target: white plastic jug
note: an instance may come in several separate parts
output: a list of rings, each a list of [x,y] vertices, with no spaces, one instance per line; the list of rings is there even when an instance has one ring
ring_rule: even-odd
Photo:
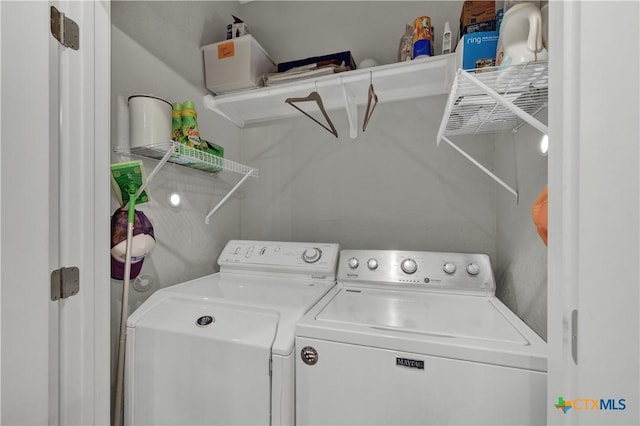
[[[509,8],[503,17],[501,25],[496,56],[496,66],[503,68],[511,65],[539,61],[543,61],[548,59],[548,54],[542,43],[542,22],[541,11],[535,4],[526,2],[516,4]]]

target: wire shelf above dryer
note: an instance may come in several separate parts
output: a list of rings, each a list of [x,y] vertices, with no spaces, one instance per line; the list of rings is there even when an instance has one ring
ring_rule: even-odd
[[[118,147],[114,150],[117,154],[134,155],[152,159],[159,160],[159,162],[147,177],[146,181],[138,190],[136,196],[140,194],[150,183],[162,167],[168,162],[189,168],[211,173],[227,170],[244,175],[236,184],[217,204],[205,217],[205,223],[209,224],[210,217],[217,211],[248,177],[258,177],[258,169],[253,168],[242,164],[195,149],[181,143],[173,141],[159,143],[130,148]]]
[[[544,134],[548,134],[547,126],[534,116],[547,107],[548,101],[548,62],[532,62],[501,68],[493,68],[486,71],[476,73],[472,71],[458,70],[451,91],[438,133],[437,144],[444,141],[488,175],[518,199],[518,191],[505,182],[454,143],[450,138],[456,136],[518,130],[523,124],[528,123]]]
[[[503,69],[493,68],[489,71],[474,73],[463,70],[458,70],[450,95],[441,130],[441,135],[448,136],[515,131],[526,122],[544,131],[530,119],[548,105],[548,62],[532,62],[526,64],[511,66]]]
[[[160,143],[130,148],[118,147],[115,150],[116,153],[125,154],[130,154],[158,160],[162,160],[169,150],[171,150],[171,154],[167,161],[171,163],[194,169],[211,173],[218,172],[222,170],[226,170],[245,175],[248,174],[253,177],[258,177],[258,169],[253,168],[230,160],[207,153],[177,142],[168,141]]]

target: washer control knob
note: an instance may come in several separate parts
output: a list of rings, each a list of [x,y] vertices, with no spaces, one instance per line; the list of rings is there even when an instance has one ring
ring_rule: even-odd
[[[355,269],[359,266],[359,262],[357,258],[353,257],[348,260],[348,265],[350,269]]]
[[[317,248],[309,248],[304,251],[302,255],[302,259],[307,263],[314,263],[318,261],[321,257],[321,250]]]
[[[480,269],[478,265],[474,263],[469,263],[471,264],[468,264],[466,269],[469,275],[475,276],[479,274]]]
[[[410,258],[406,258],[408,259],[403,260],[401,264],[401,268],[404,272],[408,274],[412,274],[416,272],[418,267],[416,261]]]
[[[443,271],[448,274],[453,274],[456,270],[456,266],[454,263],[450,262],[446,262],[443,267]]]
[[[372,258],[367,261],[367,265],[368,269],[373,270],[377,269],[378,265],[378,261],[377,260]]]

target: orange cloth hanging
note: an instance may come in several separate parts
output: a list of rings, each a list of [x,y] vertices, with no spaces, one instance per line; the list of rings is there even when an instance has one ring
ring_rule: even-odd
[[[546,185],[536,199],[532,207],[532,215],[533,221],[537,228],[538,233],[546,246],[547,244],[548,214],[548,186]]]

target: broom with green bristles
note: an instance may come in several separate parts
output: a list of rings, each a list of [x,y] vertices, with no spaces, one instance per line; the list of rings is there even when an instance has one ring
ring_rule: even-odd
[[[145,175],[142,161],[132,161],[111,165],[111,182],[119,202],[122,207],[128,206],[126,247],[121,316],[116,385],[114,424],[118,426],[122,424],[123,388],[126,335],[126,323],[128,316],[128,299],[131,269],[131,259],[133,232],[135,217],[135,205],[150,201],[144,185]]]

